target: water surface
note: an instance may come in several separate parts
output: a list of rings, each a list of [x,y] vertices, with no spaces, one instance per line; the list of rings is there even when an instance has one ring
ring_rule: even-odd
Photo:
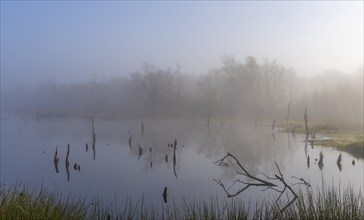
[[[146,205],[160,207],[163,202],[163,189],[167,187],[169,204],[172,200],[179,202],[184,198],[188,200],[200,199],[208,200],[212,197],[226,199],[226,194],[213,179],[219,179],[228,186],[240,177],[233,165],[221,167],[214,163],[229,152],[237,157],[241,163],[251,174],[264,179],[262,173],[272,176],[278,173],[274,163],[277,162],[287,182],[292,183],[298,182],[292,176],[306,179],[315,191],[325,185],[332,185],[343,188],[351,185],[357,193],[363,189],[363,160],[333,149],[317,146],[305,145],[303,136],[271,131],[269,127],[258,127],[237,121],[229,121],[213,120],[207,128],[207,121],[190,119],[138,120],[91,118],[42,117],[23,115],[6,115],[1,118],[1,184],[13,185],[17,183],[25,183],[31,186],[43,185],[50,189],[56,188],[62,192],[76,196],[98,197],[107,203],[117,200],[121,206],[127,197],[135,201],[143,197]],[[238,198],[248,202],[267,197],[270,193],[257,187],[253,187],[240,194]],[[69,168],[66,167],[67,145],[70,145]],[[54,163],[55,148],[58,147],[58,164]],[[341,167],[337,163],[337,157],[342,154]],[[237,184],[230,190],[238,190],[241,185]],[[319,163],[320,151],[323,155],[323,162]],[[355,165],[351,164],[354,159]]]

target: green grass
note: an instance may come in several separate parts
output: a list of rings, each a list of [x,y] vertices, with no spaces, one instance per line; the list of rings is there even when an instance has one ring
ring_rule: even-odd
[[[336,191],[338,190],[334,188],[330,188],[319,192],[315,195],[313,195],[312,191],[300,191],[299,194],[300,195],[295,204],[291,206],[283,213],[282,212],[281,218],[286,219],[364,219],[364,199],[360,192],[359,195],[355,194],[351,188],[346,189],[344,192]]]
[[[349,153],[356,157],[360,158],[364,158],[364,146],[363,133],[358,131],[336,131],[334,132],[333,131],[322,134],[333,139],[330,140],[320,141],[317,143],[323,146],[332,147]]]
[[[107,209],[98,200],[88,201],[84,198],[74,200],[69,197],[65,197],[60,193],[48,191],[43,188],[32,190],[26,187],[17,186],[11,189],[4,187],[0,190],[0,219],[108,219],[214,219],[271,219],[276,216],[279,219],[364,219],[364,199],[361,193],[355,194],[351,188],[349,188],[341,192],[334,188],[329,188],[314,194],[311,189],[305,189],[298,192],[299,198],[282,213],[278,214],[281,209],[287,204],[284,201],[278,202],[273,201],[275,200],[259,202],[246,207],[238,197],[232,200],[226,200],[222,202],[216,198],[212,198],[208,201],[188,201],[184,200],[178,205],[174,202],[164,206],[162,210],[145,207],[142,198],[139,202],[133,203],[129,198],[123,207],[116,207]]]
[[[347,152],[358,158],[364,158],[364,149],[363,130],[359,129],[351,129],[344,126],[335,125],[329,124],[309,124],[310,132],[313,132],[319,135],[327,137],[332,139],[325,140],[315,141],[315,143],[326,147],[333,147],[340,150]],[[288,123],[284,123],[278,126],[285,132],[292,132],[292,129],[294,129],[296,133],[304,133],[305,131],[304,122],[290,121]]]
[[[311,132],[320,133],[329,133],[341,131],[356,131],[359,129],[356,127],[349,127],[344,125],[332,124],[324,123],[326,124],[318,123],[314,123],[308,122],[309,131]],[[305,126],[304,121],[288,121],[288,123],[284,122],[282,122],[278,125],[277,126],[281,128],[283,131],[288,132],[292,132],[293,128],[296,133],[305,133]]]
[[[7,189],[3,185],[0,191],[1,204],[0,202],[0,219],[84,219],[90,215],[87,213],[91,206],[91,204],[86,203],[86,200],[81,198],[77,200],[73,200],[70,196],[65,197],[61,194],[54,192],[49,192],[43,188],[31,190],[24,186],[17,186],[12,189]],[[98,214],[98,209],[95,213],[93,214]]]

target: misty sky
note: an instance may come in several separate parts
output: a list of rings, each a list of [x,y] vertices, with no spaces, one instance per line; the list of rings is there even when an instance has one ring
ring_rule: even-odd
[[[363,1],[349,2],[305,2],[301,1],[287,2],[160,2],[120,2],[116,1],[102,2],[89,1],[27,2],[13,2],[1,1],[1,85],[2,89],[20,85],[32,84],[47,80],[52,80],[64,83],[86,81],[93,79],[105,79],[111,76],[126,76],[139,69],[145,61],[161,67],[174,67],[179,62],[182,72],[194,74],[206,73],[210,68],[219,66],[221,55],[233,54],[242,61],[245,56],[254,56],[262,63],[264,58],[275,59],[285,66],[294,68],[299,75],[311,76],[332,68],[342,71],[351,72],[363,64]]]

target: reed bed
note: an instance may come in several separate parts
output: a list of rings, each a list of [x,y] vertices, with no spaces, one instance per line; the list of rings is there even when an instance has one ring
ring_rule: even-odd
[[[17,185],[17,186],[10,188],[2,186],[0,190],[0,219],[108,219],[159,219],[186,219],[190,220],[199,219],[275,219],[364,219],[364,199],[361,192],[355,193],[350,187],[342,191],[333,187],[320,190],[314,193],[311,189],[300,189],[298,193],[299,197],[294,203],[282,212],[280,212],[286,204],[284,200],[275,201],[275,199],[250,204],[248,208],[243,201],[236,198],[230,200],[226,199],[222,201],[215,197],[211,197],[208,201],[195,200],[191,201],[183,200],[178,204],[173,201],[167,205],[164,204],[161,210],[145,206],[142,198],[134,202],[129,197],[121,208],[114,201],[113,205],[106,205],[97,199],[89,199],[82,197],[75,199],[70,196],[65,196],[61,193],[54,190],[50,191],[42,187],[35,189],[28,188],[30,187]]]

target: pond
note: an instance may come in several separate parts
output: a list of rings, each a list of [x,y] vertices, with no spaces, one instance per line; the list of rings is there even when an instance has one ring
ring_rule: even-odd
[[[23,183],[29,186],[44,186],[50,190],[55,189],[75,197],[84,196],[91,199],[97,197],[107,204],[116,201],[121,206],[129,197],[133,202],[143,198],[144,204],[158,209],[165,203],[199,200],[208,200],[212,198],[227,199],[225,192],[214,180],[219,180],[228,186],[239,177],[234,166],[219,166],[216,162],[229,152],[235,156],[249,173],[263,179],[265,174],[271,176],[278,173],[275,163],[276,161],[287,182],[292,183],[298,182],[294,177],[303,178],[312,185],[314,190],[333,185],[339,188],[352,187],[356,192],[363,191],[363,159],[356,158],[349,154],[332,149],[314,145],[305,146],[304,136],[271,131],[270,127],[259,127],[238,121],[212,120],[207,127],[207,120],[177,119],[139,120],[91,118],[51,117],[40,117],[25,115],[9,115],[1,116],[1,183],[10,186]],[[266,198],[276,192],[262,191],[261,187],[252,187],[235,197],[247,202]],[[165,202],[162,194],[167,186],[168,198]],[[53,162],[57,148],[58,162]],[[336,161],[341,153],[342,157],[340,165]],[[68,145],[69,149],[68,166],[66,158]],[[324,159],[319,163],[321,152]],[[239,188],[238,184],[230,189]]]

